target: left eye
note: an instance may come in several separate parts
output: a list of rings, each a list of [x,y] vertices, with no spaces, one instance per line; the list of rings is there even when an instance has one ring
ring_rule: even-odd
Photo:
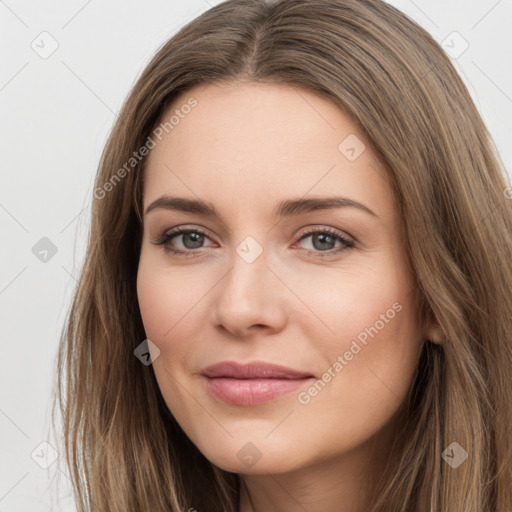
[[[171,253],[188,256],[193,256],[201,249],[205,239],[210,239],[204,232],[198,229],[176,228],[164,234],[160,238],[153,242],[155,245],[164,246],[165,251]],[[334,254],[350,248],[355,247],[355,243],[334,231],[327,229],[316,229],[303,234],[296,242],[300,242],[311,237],[313,249],[306,249],[306,252],[322,257]],[[182,248],[176,248],[171,242],[173,239],[181,236]],[[337,241],[341,242],[341,247],[333,248]]]
[[[329,230],[319,230],[306,233],[298,240],[299,242],[311,237],[313,249],[322,252],[338,252],[340,248],[339,246],[337,251],[333,248],[337,241],[341,242],[341,250],[346,248],[353,247],[353,243],[349,240],[342,236]]]

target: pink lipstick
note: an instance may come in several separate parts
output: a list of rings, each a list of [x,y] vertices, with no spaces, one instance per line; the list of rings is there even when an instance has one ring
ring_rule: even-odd
[[[205,379],[207,388],[212,395],[225,402],[240,405],[252,405],[261,404],[275,399],[299,388],[314,378],[311,373],[298,371],[282,366],[260,361],[254,361],[247,364],[243,364],[232,361],[225,361],[206,368],[201,372]]]

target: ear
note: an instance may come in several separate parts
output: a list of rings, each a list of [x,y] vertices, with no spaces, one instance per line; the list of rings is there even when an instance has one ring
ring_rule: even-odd
[[[425,334],[426,339],[427,339],[434,343],[438,344],[442,344],[443,340],[443,332],[436,320],[430,320],[427,327]]]

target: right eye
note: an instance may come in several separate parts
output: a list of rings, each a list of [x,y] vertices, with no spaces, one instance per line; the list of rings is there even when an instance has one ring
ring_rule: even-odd
[[[153,242],[154,245],[163,246],[165,251],[166,252],[179,255],[192,256],[196,255],[198,249],[202,248],[201,245],[204,241],[205,238],[209,238],[204,232],[196,228],[195,229],[178,227],[165,232]],[[171,243],[173,239],[182,237],[181,238],[183,249],[177,248]]]

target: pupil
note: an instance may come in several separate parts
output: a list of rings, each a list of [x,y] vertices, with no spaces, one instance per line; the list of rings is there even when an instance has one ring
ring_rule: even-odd
[[[201,247],[201,244],[203,240],[203,235],[199,233],[187,233],[183,234],[183,242],[185,246],[186,247],[190,249],[195,249]],[[193,240],[191,245],[185,242],[188,238],[189,237],[196,240]]]
[[[334,240],[333,237],[327,234],[319,234],[313,236],[313,246],[317,249],[332,249],[332,247],[327,247],[326,248],[325,243],[328,245],[332,244],[333,240]],[[320,240],[320,246],[314,242],[318,241],[316,240]],[[327,238],[327,243],[326,241]]]

